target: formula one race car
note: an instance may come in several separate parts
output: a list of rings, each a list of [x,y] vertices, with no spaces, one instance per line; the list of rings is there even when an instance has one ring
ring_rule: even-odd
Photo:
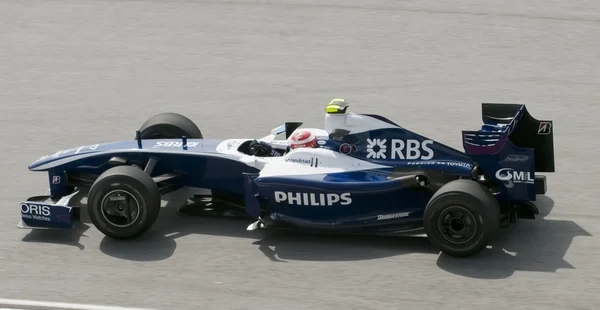
[[[69,200],[81,190],[88,189],[88,212],[91,222],[105,235],[120,239],[135,238],[150,229],[159,214],[162,195],[183,186],[210,190],[211,208],[239,211],[257,220],[246,229],[283,228],[329,232],[380,234],[416,234],[425,232],[431,242],[443,252],[455,256],[474,255],[486,247],[498,228],[510,226],[518,218],[533,219],[538,212],[534,202],[537,195],[546,193],[546,178],[536,172],[554,172],[553,121],[539,121],[531,116],[524,105],[487,103],[482,104],[483,127],[478,131],[462,131],[464,153],[404,128],[381,116],[346,112],[349,106],[344,99],[333,99],[326,108],[324,129],[301,128],[302,123],[288,123],[272,130],[270,135],[260,139],[205,139],[194,123],[182,115],[170,113],[156,115],[148,120],[137,133],[135,140],[83,146],[43,156],[28,167],[33,171],[47,171],[50,187],[48,195],[32,197],[21,203],[21,228],[71,228],[79,216],[78,207],[69,206]],[[286,140],[275,140],[283,132]]]

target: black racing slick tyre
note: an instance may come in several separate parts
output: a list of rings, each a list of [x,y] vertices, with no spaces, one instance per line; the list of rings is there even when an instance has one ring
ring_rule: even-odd
[[[456,257],[465,257],[474,255],[485,249],[500,226],[500,207],[497,201],[486,187],[472,180],[460,179],[448,183],[438,190],[429,201],[424,213],[424,227],[429,240],[444,253]]]
[[[202,139],[203,136],[200,130],[192,120],[182,115],[175,113],[163,113],[152,116],[140,127],[140,135],[142,139],[176,139],[185,136],[190,139]]]
[[[107,236],[117,239],[132,239],[141,235],[151,228],[159,214],[161,206],[161,197],[158,186],[147,173],[140,169],[132,166],[116,166],[102,173],[91,187],[89,191],[87,208],[90,219],[97,229]]]

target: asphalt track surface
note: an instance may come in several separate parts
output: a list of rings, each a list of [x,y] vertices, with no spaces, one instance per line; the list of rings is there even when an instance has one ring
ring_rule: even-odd
[[[597,309],[599,284],[600,220],[596,194],[600,179],[598,127],[600,107],[600,1],[518,1],[514,0],[398,1],[285,0],[279,1],[59,1],[5,0],[0,3],[0,121],[2,125],[0,236],[0,298],[168,309]],[[424,238],[322,237],[244,231],[249,221],[217,220],[179,215],[175,206],[166,207],[153,230],[137,242],[116,242],[106,238],[89,223],[71,233],[33,233],[15,228],[19,219],[18,202],[30,196],[46,192],[46,175],[27,172],[26,166],[41,155],[61,149],[113,140],[132,139],[134,130],[149,116],[164,111],[181,112],[196,120],[206,137],[260,137],[283,121],[304,121],[307,126],[322,126],[324,105],[335,96],[353,101],[352,111],[379,113],[423,134],[460,149],[460,130],[480,127],[480,102],[524,102],[535,117],[554,119],[557,173],[549,175],[549,193],[538,202],[544,216],[534,221],[524,221],[502,234],[491,248],[475,258],[459,260],[440,255]]]

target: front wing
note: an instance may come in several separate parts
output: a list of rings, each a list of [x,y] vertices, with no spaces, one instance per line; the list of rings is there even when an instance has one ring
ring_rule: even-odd
[[[73,207],[69,206],[71,199],[79,193],[77,190],[69,195],[54,199],[48,194],[44,195],[31,197],[20,204],[21,214],[21,219],[17,227],[24,229],[72,229],[74,220],[76,220],[76,215]]]

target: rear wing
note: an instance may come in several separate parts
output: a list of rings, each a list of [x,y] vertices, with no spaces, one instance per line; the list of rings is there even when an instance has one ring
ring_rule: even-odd
[[[555,172],[553,128],[553,121],[549,120],[538,120],[531,116],[531,115],[523,104],[482,103],[482,117],[484,124],[480,130],[476,131],[463,131],[463,145],[467,153],[471,155],[492,155],[499,152],[508,141],[517,148],[532,149],[534,154],[534,168],[536,172]]]
[[[509,199],[535,200],[535,193],[539,191],[534,184],[535,172],[555,172],[553,133],[553,120],[538,120],[531,115],[524,104],[482,103],[482,117],[484,125],[478,131],[462,131],[463,146],[466,152],[486,174],[498,181],[502,181],[506,187],[506,193]]]

